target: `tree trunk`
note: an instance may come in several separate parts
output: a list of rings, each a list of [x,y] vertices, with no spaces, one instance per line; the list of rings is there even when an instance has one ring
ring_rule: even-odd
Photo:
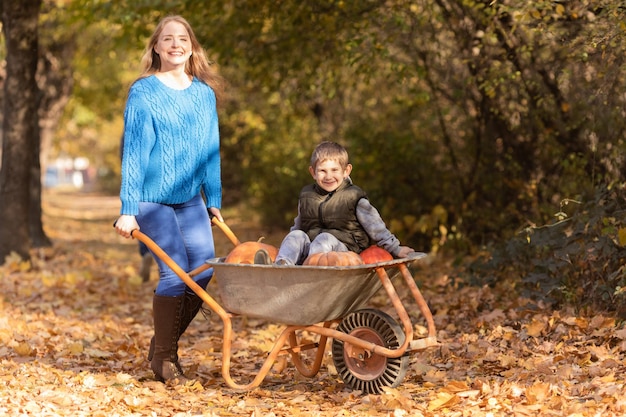
[[[30,194],[29,221],[29,234],[32,247],[37,248],[51,246],[51,242],[43,229],[41,196],[42,192],[42,165],[40,161],[41,147],[41,136],[39,123],[34,125],[36,131],[33,140],[35,144],[33,151],[34,156],[31,163]]]
[[[3,123],[2,164],[0,171],[0,263],[13,251],[25,259],[29,259],[31,245],[29,237],[30,187],[33,159],[38,157],[35,152],[36,144],[33,139],[38,132],[38,87],[35,79],[38,59],[38,17],[42,0],[23,0],[19,2],[12,0],[2,0],[2,25],[6,46],[6,77],[3,90],[5,99],[3,107],[4,113]]]
[[[36,248],[52,245],[43,228],[41,196],[42,192],[42,171],[45,172],[46,165],[54,131],[63,114],[63,110],[69,99],[73,87],[72,60],[75,49],[75,43],[73,39],[66,37],[47,41],[39,45],[40,52],[38,62],[37,79],[40,91],[39,110],[39,122],[34,139],[36,147],[34,153],[38,156],[33,159],[31,169],[30,208],[29,227],[32,246]]]

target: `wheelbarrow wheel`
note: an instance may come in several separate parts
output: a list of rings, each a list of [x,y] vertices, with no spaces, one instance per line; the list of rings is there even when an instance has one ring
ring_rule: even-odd
[[[363,355],[361,349],[337,339],[333,339],[332,346],[332,353],[333,361],[338,373],[346,385],[354,389],[370,394],[379,394],[383,392],[383,387],[396,387],[402,382],[408,369],[409,358],[408,353],[398,358],[389,358],[376,354]],[[338,326],[337,330],[358,338],[392,349],[400,346],[404,341],[405,335],[400,325],[389,315],[379,310],[373,309],[365,309],[351,313],[342,320]]]

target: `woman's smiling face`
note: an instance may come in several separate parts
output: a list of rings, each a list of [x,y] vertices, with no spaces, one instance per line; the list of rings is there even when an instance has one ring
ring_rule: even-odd
[[[166,24],[164,27],[154,48],[155,52],[159,55],[161,62],[161,71],[167,71],[173,68],[185,65],[192,53],[192,46],[189,34],[183,24],[174,21]]]

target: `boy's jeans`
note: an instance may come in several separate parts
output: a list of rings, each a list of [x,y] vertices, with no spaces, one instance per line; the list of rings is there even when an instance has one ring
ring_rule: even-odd
[[[136,218],[142,232],[156,242],[184,271],[188,272],[200,266],[207,260],[215,256],[213,237],[208,213],[203,198],[199,195],[185,203],[168,205],[155,203],[139,202],[139,213]],[[159,269],[160,279],[154,294],[162,296],[179,296],[184,294],[186,285],[162,260],[155,256]],[[193,278],[202,288],[206,287],[212,276],[214,270],[208,269]]]
[[[277,263],[282,260],[285,263],[291,265],[301,265],[310,254],[334,251],[348,251],[347,247],[333,235],[325,232],[320,234],[311,242],[307,234],[300,230],[293,230],[284,238],[280,246],[278,254],[275,261]]]

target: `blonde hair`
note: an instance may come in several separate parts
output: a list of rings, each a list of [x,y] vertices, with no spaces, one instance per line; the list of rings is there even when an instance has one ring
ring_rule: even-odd
[[[310,165],[314,170],[318,164],[327,160],[337,161],[344,171],[349,163],[349,156],[347,150],[341,145],[337,143],[328,141],[324,141],[317,145],[312,154],[310,162]]]
[[[157,25],[147,45],[141,61],[142,72],[138,79],[144,78],[156,73],[160,70],[161,62],[159,56],[154,49],[165,26],[171,22],[176,22],[182,24],[188,33],[192,48],[192,54],[186,64],[185,72],[191,76],[199,79],[212,88],[216,96],[218,103],[223,99],[225,86],[224,79],[220,76],[212,63],[210,63],[203,48],[198,41],[188,21],[181,16],[177,15],[172,15],[164,18]]]

